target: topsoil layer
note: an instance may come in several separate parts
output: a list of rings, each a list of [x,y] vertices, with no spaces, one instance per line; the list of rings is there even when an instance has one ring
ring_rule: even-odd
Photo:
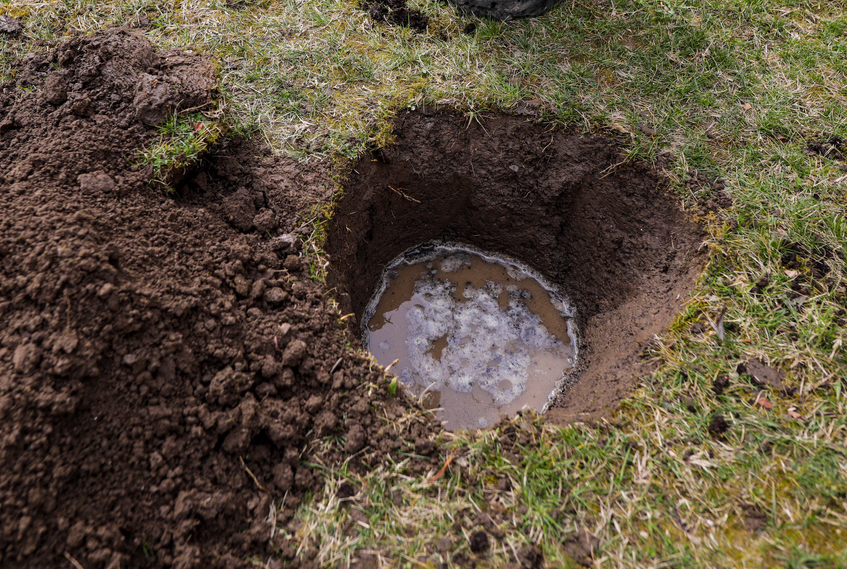
[[[391,423],[395,406],[368,390],[384,381],[365,359],[344,349],[346,339],[321,287],[311,282],[292,223],[308,204],[327,198],[330,186],[323,163],[305,167],[282,158],[262,157],[261,149],[236,141],[205,159],[172,197],[149,188],[147,171],[131,165],[158,134],[152,127],[179,109],[211,107],[215,93],[214,66],[208,57],[158,51],[137,32],[118,29],[71,40],[45,53],[27,55],[18,70],[16,84],[0,85],[0,565],[4,567],[248,567],[247,558],[268,560],[274,552],[293,558],[293,550],[272,526],[289,522],[303,492],[315,489],[319,479],[304,463],[319,460],[335,462],[354,454],[353,468],[379,459],[382,454],[412,447],[433,428],[416,422]],[[441,459],[434,455],[412,466],[423,470]],[[320,458],[310,454],[316,439],[323,438]]]

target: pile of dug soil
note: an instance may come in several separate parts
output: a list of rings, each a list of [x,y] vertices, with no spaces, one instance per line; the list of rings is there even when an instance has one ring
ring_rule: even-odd
[[[119,28],[71,40],[44,53],[28,55],[18,68],[16,83],[0,86],[0,565],[4,567],[247,567],[249,558],[267,560],[280,553],[291,558],[293,549],[272,526],[287,524],[303,492],[315,489],[319,479],[308,467],[310,443],[324,436],[322,461],[338,461],[355,454],[359,464],[427,438],[432,427],[416,422],[389,423],[393,410],[367,389],[384,381],[363,357],[344,349],[346,339],[321,287],[312,282],[291,223],[307,204],[327,197],[328,177],[322,164],[307,169],[281,158],[263,159],[255,146],[234,144],[209,156],[173,197],[149,188],[146,169],[130,165],[157,134],[152,127],[177,110],[210,106],[215,94],[214,64],[206,57],[177,52],[158,52],[138,33]]]

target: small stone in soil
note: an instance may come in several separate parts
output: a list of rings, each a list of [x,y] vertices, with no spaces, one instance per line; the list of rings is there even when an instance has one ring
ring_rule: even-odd
[[[757,360],[750,360],[750,361],[742,363],[737,366],[737,373],[749,376],[755,385],[768,385],[787,393],[789,389],[783,382],[785,375],[782,371],[767,365]]]

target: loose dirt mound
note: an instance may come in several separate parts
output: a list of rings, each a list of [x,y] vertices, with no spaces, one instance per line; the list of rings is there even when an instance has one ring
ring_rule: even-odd
[[[615,141],[599,135],[577,136],[564,129],[503,115],[471,122],[457,113],[426,110],[400,116],[395,127],[396,144],[365,157],[353,168],[329,231],[326,250],[331,254],[330,285],[337,288],[343,309],[361,315],[386,263],[408,248],[433,240],[455,241],[511,256],[533,267],[561,286],[576,307],[582,341],[578,381],[556,401],[548,417],[555,421],[595,418],[615,407],[632,389],[637,378],[646,371],[640,358],[649,341],[671,323],[693,287],[706,256],[699,249],[705,234],[682,213],[659,174],[647,166],[626,160]]]
[[[283,159],[262,159],[249,144],[220,150],[189,176],[175,199],[149,189],[144,169],[129,165],[156,134],[152,128],[175,110],[210,106],[214,95],[214,67],[209,58],[174,52],[158,52],[138,33],[118,29],[70,41],[44,54],[30,54],[19,67],[17,84],[0,86],[0,475],[0,563],[4,568],[70,566],[71,559],[85,567],[245,567],[249,557],[267,560],[277,545],[291,557],[280,530],[269,544],[273,522],[287,523],[303,491],[314,489],[319,480],[305,463],[310,460],[337,461],[357,452],[353,467],[382,453],[409,447],[431,427],[410,421],[397,428],[387,423],[393,412],[368,390],[382,381],[363,358],[344,350],[344,337],[320,287],[312,282],[296,236],[267,237],[284,233],[307,203],[326,197],[329,186],[322,164],[307,171]],[[320,457],[309,456],[309,443],[324,436]]]

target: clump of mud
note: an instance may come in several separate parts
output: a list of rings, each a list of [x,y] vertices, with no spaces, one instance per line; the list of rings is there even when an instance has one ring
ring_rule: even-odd
[[[390,421],[402,410],[382,401],[384,379],[366,360],[348,351],[322,288],[311,281],[292,222],[307,204],[326,197],[328,175],[321,163],[305,170],[292,161],[263,157],[258,147],[236,141],[212,154],[185,179],[174,198],[149,188],[147,170],[131,165],[157,134],[151,126],[182,108],[204,108],[214,103],[214,63],[207,57],[171,51],[159,52],[139,33],[119,28],[67,41],[44,53],[28,55],[17,69],[17,83],[0,86],[0,462],[0,566],[6,568],[80,565],[89,569],[109,567],[249,567],[251,558],[293,557],[294,551],[272,526],[288,524],[303,492],[316,490],[320,480],[305,463],[313,459],[311,441],[330,436],[319,458],[328,464],[353,456],[354,470],[393,450],[410,450],[432,430],[429,424]],[[439,460],[431,447],[409,467],[420,470]]]
[[[419,10],[407,8],[406,0],[363,0],[360,7],[369,14],[374,21],[386,23],[392,25],[406,27],[410,28],[418,32],[422,32],[426,31],[430,19]]]
[[[555,127],[505,115],[469,122],[457,112],[426,110],[403,114],[395,123],[395,144],[365,157],[355,165],[328,231],[327,251],[331,254],[330,286],[336,287],[343,310],[361,316],[386,264],[406,249],[432,240],[465,243],[482,250],[503,254],[526,264],[566,291],[576,310],[580,341],[579,380],[554,402],[548,416],[557,421],[592,418],[606,412],[631,391],[635,381],[647,368],[640,357],[651,338],[669,325],[685,301],[705,258],[699,247],[705,235],[698,225],[688,220],[666,188],[665,180],[648,166],[625,160],[615,141],[599,135],[583,136]]]

